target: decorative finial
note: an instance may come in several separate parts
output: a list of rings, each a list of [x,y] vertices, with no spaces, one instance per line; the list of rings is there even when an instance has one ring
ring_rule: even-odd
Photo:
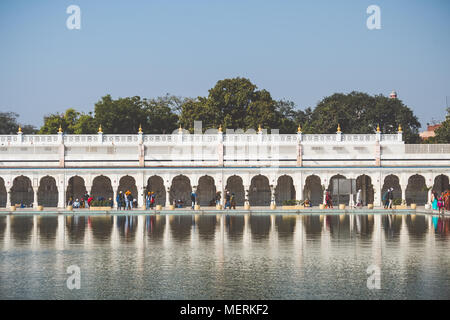
[[[100,124],[99,126],[98,133],[102,133],[102,128]]]
[[[300,124],[298,127],[298,128],[297,132],[300,133],[302,133],[301,126]]]
[[[258,131],[258,132],[262,132],[261,124],[260,126],[259,124]]]
[[[22,130],[20,126],[19,125],[18,132],[18,133],[22,133]]]
[[[182,133],[182,129],[183,130],[181,125],[180,123],[179,130],[178,129],[179,133]]]
[[[63,131],[62,130],[61,123],[58,130],[58,133],[62,133]]]
[[[337,131],[339,134],[341,131],[341,129],[340,124],[338,124]]]
[[[222,133],[222,128],[220,124],[218,131],[220,133]]]
[[[375,131],[380,132],[380,127],[378,123],[377,128],[377,130]]]
[[[402,128],[400,123],[398,127],[398,132],[402,132]]]
[[[139,133],[142,133],[142,128],[140,123],[139,128]]]

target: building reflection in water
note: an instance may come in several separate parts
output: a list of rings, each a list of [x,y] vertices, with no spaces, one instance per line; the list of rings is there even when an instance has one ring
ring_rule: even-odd
[[[4,215],[0,216],[0,234],[1,248],[24,247],[35,249],[45,246],[63,250],[67,245],[82,244],[86,247],[108,243],[113,247],[117,247],[121,244],[129,244],[139,248],[145,248],[147,242],[159,242],[169,246],[188,241],[195,246],[199,243],[209,243],[217,245],[221,243],[241,243],[244,251],[256,243],[265,243],[271,251],[284,243],[294,243],[301,252],[305,249],[305,240],[320,241],[324,255],[335,240],[355,238],[372,241],[378,251],[387,240],[407,244],[412,236],[415,240],[426,239],[434,235],[446,239],[450,234],[450,217],[417,215],[397,215],[387,214],[363,215],[357,214],[341,215],[236,215],[148,215],[62,216],[30,216]]]

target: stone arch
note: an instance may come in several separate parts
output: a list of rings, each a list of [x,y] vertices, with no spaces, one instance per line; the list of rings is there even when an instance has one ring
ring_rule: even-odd
[[[174,201],[176,201],[180,200],[183,202],[183,206],[189,206],[191,203],[191,198],[190,196],[192,192],[192,187],[190,181],[190,179],[186,176],[182,175],[178,175],[172,179],[172,184],[170,190],[170,203],[174,203]]]
[[[46,176],[40,179],[37,196],[38,198],[38,205],[46,207],[58,207],[58,189],[56,183],[56,179],[50,176]]]
[[[357,177],[356,182],[356,186],[357,190],[361,189],[361,197],[363,204],[363,205],[372,204],[374,203],[374,189],[372,183],[371,177],[366,175],[361,175]],[[356,202],[356,198],[355,196],[355,200]]]
[[[270,187],[269,180],[266,176],[260,175],[252,177],[251,181],[249,193],[249,202],[251,206],[269,206],[271,201],[271,191]]]
[[[32,186],[31,180],[27,177],[22,175],[14,179],[13,184],[11,190],[11,205],[19,204],[23,204],[28,207],[30,207],[33,205],[34,197],[34,192]]]
[[[234,175],[229,177],[228,177],[226,185],[225,190],[229,190],[230,194],[234,193],[235,194],[236,204],[238,206],[243,206],[245,202],[245,192],[243,184],[243,180],[240,176]],[[222,200],[224,199],[225,195],[220,195],[222,196]]]
[[[5,183],[4,179],[0,177],[0,207],[6,207],[7,198],[7,194],[6,190]]]
[[[124,194],[126,191],[130,191],[133,198],[134,199],[138,199],[138,191],[136,186],[136,182],[134,177],[127,175],[120,178],[118,187],[117,192],[122,191]]]
[[[147,180],[147,183],[146,192],[154,192],[155,196],[155,204],[164,206],[166,201],[166,192],[164,184],[164,179],[159,176],[154,175]],[[145,196],[144,194],[144,198],[145,200]]]
[[[381,193],[381,198],[380,196],[381,200],[383,195],[389,188],[393,188],[393,195],[394,199],[401,199],[402,197],[402,191],[399,180],[400,181],[398,176],[392,174],[385,177],[384,182]]]
[[[206,175],[199,178],[198,182],[197,193],[198,199],[198,203],[202,206],[214,206],[215,204],[215,200],[216,188],[214,180],[211,176]]]
[[[425,177],[418,174],[416,174],[409,177],[407,186],[406,191],[406,203],[408,204],[415,203],[419,205],[423,205],[427,203],[428,197],[428,190],[427,190]]]
[[[310,200],[311,205],[317,206],[323,202],[323,191],[320,177],[316,175],[311,175],[306,178],[304,189],[304,199],[306,200]]]
[[[434,184],[432,189],[438,193],[440,196],[441,192],[445,192],[446,190],[450,190],[449,177],[443,174],[436,176],[434,180]]]
[[[333,194],[333,184],[336,179],[347,179],[346,177],[340,174],[338,174],[332,176],[329,181],[329,185],[327,189],[330,193],[332,195],[332,199],[333,205],[344,204],[348,204],[350,199],[350,195],[348,194],[342,194],[336,195],[338,194]]]
[[[284,200],[296,200],[296,193],[292,177],[288,175],[284,175],[279,177],[277,181],[277,185],[275,189],[275,200],[277,205],[282,205]]]
[[[113,198],[113,189],[111,184],[111,180],[107,176],[101,175],[99,176],[98,176],[93,179],[92,188],[90,196],[95,200],[108,200]]]
[[[74,202],[77,198],[80,202],[81,199],[84,195],[86,191],[85,182],[83,178],[79,176],[72,176],[68,181],[66,195],[66,201],[70,201],[71,197]]]

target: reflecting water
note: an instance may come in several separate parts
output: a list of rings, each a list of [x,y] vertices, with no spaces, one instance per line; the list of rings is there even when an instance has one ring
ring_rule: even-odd
[[[450,219],[419,215],[291,215],[172,215],[38,216],[0,215],[0,299],[250,299],[450,299]],[[77,265],[81,270],[81,289],[68,290],[66,283],[68,278],[67,267]],[[366,272],[370,265],[378,266],[381,271],[380,290],[368,290],[367,280],[371,275]]]

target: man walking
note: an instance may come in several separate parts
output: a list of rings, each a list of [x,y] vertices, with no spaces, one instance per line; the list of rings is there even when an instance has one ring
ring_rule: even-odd
[[[387,209],[388,208],[389,200],[389,193],[390,189],[387,189],[384,193],[382,197],[383,205],[384,205],[384,209]]]
[[[231,197],[229,191],[226,191],[225,202],[225,208],[223,209],[227,209],[227,206],[231,211]]]
[[[197,195],[195,191],[192,191],[191,196],[192,210],[193,210],[196,203],[197,197]]]
[[[392,209],[393,201],[394,197],[393,194],[393,190],[395,189],[391,188],[390,188],[388,196],[389,202],[389,208]]]
[[[122,191],[119,191],[119,192],[116,197],[117,209],[117,210],[121,210],[122,208]]]

